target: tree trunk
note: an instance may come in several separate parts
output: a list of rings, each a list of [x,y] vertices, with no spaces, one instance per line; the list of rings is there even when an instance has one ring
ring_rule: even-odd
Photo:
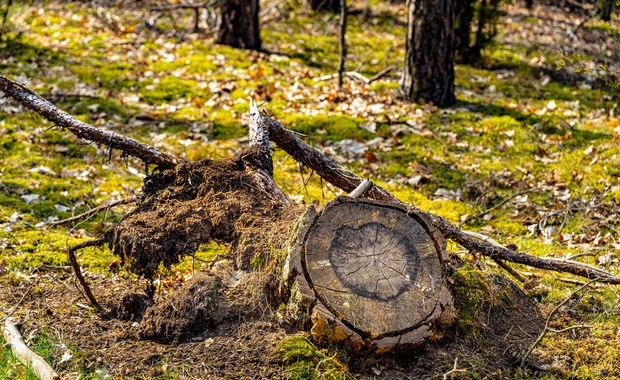
[[[474,16],[474,2],[469,0],[455,0],[455,49],[456,53],[455,57],[458,62],[467,63],[470,61],[471,36],[471,26]]]
[[[342,91],[346,62],[347,49],[346,46],[346,36],[347,14],[347,7],[346,0],[340,0],[341,4],[340,25],[340,60],[338,72],[338,88]]]
[[[526,7],[529,11],[530,10],[533,8],[533,0],[525,0]]]
[[[343,343],[354,351],[386,352],[397,347],[419,345],[431,337],[438,338],[441,331],[432,328],[450,321],[452,297],[446,286],[442,261],[445,254],[445,242],[439,233],[420,215],[411,209],[392,204],[367,199],[357,200],[340,196],[318,212],[312,206],[301,218],[295,243],[291,248],[284,277],[292,286],[289,310],[293,319],[312,326],[311,333],[316,340],[328,343]]]
[[[614,0],[599,0],[599,4],[600,3],[598,12],[600,19],[607,22],[611,21],[611,15],[614,4]]]
[[[321,11],[338,12],[341,8],[340,4],[340,0],[309,0],[309,4],[312,10],[317,11]]]
[[[454,85],[454,48],[453,41],[454,11],[453,0],[409,0],[408,7],[408,20],[405,62],[405,66],[400,85],[401,94],[404,98],[416,101],[420,100],[431,102],[440,107],[449,106],[455,104]]]
[[[256,50],[261,50],[261,43],[259,25],[259,4],[258,0],[226,0],[221,3],[221,22],[217,38],[218,43],[235,47]]]

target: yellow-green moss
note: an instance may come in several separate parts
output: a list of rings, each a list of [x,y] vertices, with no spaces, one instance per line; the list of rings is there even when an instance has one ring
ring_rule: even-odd
[[[341,351],[321,349],[317,348],[307,337],[300,335],[285,339],[278,343],[275,354],[287,366],[286,371],[291,379],[302,380],[324,379],[333,380],[352,380],[353,376],[349,372],[347,363],[349,358]]]

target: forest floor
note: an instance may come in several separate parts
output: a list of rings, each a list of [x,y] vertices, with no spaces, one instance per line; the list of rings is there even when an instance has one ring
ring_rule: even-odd
[[[401,199],[530,254],[548,257],[570,257],[614,271],[620,270],[620,107],[620,19],[605,24],[595,19],[590,8],[567,11],[541,2],[532,12],[516,1],[501,20],[496,43],[485,51],[482,68],[459,64],[456,71],[457,105],[446,110],[397,99],[399,73],[404,57],[405,7],[371,0],[371,14],[355,13],[350,17],[348,69],[361,75],[350,75],[339,92],[334,75],[338,60],[337,16],[310,12],[298,2],[267,1],[260,19],[265,52],[248,52],[214,44],[212,31],[191,33],[191,12],[176,11],[157,20],[158,30],[146,27],[144,20],[154,14],[151,3],[46,1],[42,3],[19,2],[10,9],[9,32],[0,43],[0,73],[20,81],[84,121],[122,133],[188,160],[227,158],[247,145],[247,110],[252,96],[265,110],[343,166],[386,187]],[[589,327],[548,334],[537,346],[525,367],[519,369],[517,361],[542,331],[547,314],[574,291],[584,279],[514,265],[527,282],[520,284],[489,262],[478,262],[454,244],[447,248],[466,263],[453,277],[460,322],[447,337],[414,355],[407,352],[379,358],[350,358],[336,347],[317,348],[302,334],[278,322],[277,313],[268,307],[249,316],[237,311],[220,325],[176,346],[136,339],[137,322],[102,318],[91,310],[77,289],[66,255],[66,247],[101,234],[131,209],[126,205],[67,226],[52,227],[48,223],[76,215],[98,205],[130,196],[139,191],[144,172],[141,162],[79,140],[4,98],[0,108],[0,315],[17,319],[28,343],[68,379],[199,378],[440,378],[454,367],[460,369],[445,378],[620,378],[620,296],[616,287],[593,283],[571,298],[552,318],[549,326],[558,329],[585,324]],[[146,282],[119,265],[119,259],[106,249],[83,249],[78,258],[96,295],[106,306],[117,304],[123,295],[143,291]],[[274,153],[275,182],[298,203],[327,202],[340,193],[279,150]],[[155,300],[167,298],[216,257],[225,257],[226,247],[212,244],[173,268],[159,270]],[[33,377],[3,346],[0,350],[0,379],[17,379]],[[367,80],[390,66],[397,69],[370,84]],[[361,11],[362,0],[351,5]]]

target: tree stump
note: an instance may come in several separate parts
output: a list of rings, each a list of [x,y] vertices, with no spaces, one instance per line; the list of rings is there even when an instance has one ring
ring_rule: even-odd
[[[428,339],[440,336],[437,326],[449,322],[452,311],[452,296],[445,283],[442,263],[446,245],[440,233],[412,209],[382,202],[341,197],[327,204],[319,213],[312,207],[302,216],[295,231],[295,236],[289,250],[284,276],[291,291],[291,298],[287,310],[290,317],[307,324],[314,339],[330,343],[342,342],[354,350],[369,350],[380,353],[405,345],[419,345]]]

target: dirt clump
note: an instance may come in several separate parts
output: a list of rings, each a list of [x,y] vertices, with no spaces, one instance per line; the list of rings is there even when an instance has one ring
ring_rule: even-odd
[[[123,259],[132,272],[151,278],[161,264],[168,267],[177,263],[185,256],[194,254],[201,245],[212,241],[230,244],[230,252],[236,267],[245,270],[252,269],[252,259],[259,254],[264,258],[258,261],[265,263],[271,254],[286,242],[287,236],[300,212],[300,208],[286,197],[256,161],[256,151],[248,150],[231,159],[184,162],[173,168],[146,177],[143,184],[143,197],[137,208],[125,216],[122,221],[106,234],[106,239],[113,251]]]
[[[120,300],[114,300],[109,306],[109,311],[107,311],[101,316],[105,319],[117,319],[123,321],[133,321],[131,322],[139,321],[146,310],[153,305],[153,300],[145,294],[135,293],[125,294]]]

